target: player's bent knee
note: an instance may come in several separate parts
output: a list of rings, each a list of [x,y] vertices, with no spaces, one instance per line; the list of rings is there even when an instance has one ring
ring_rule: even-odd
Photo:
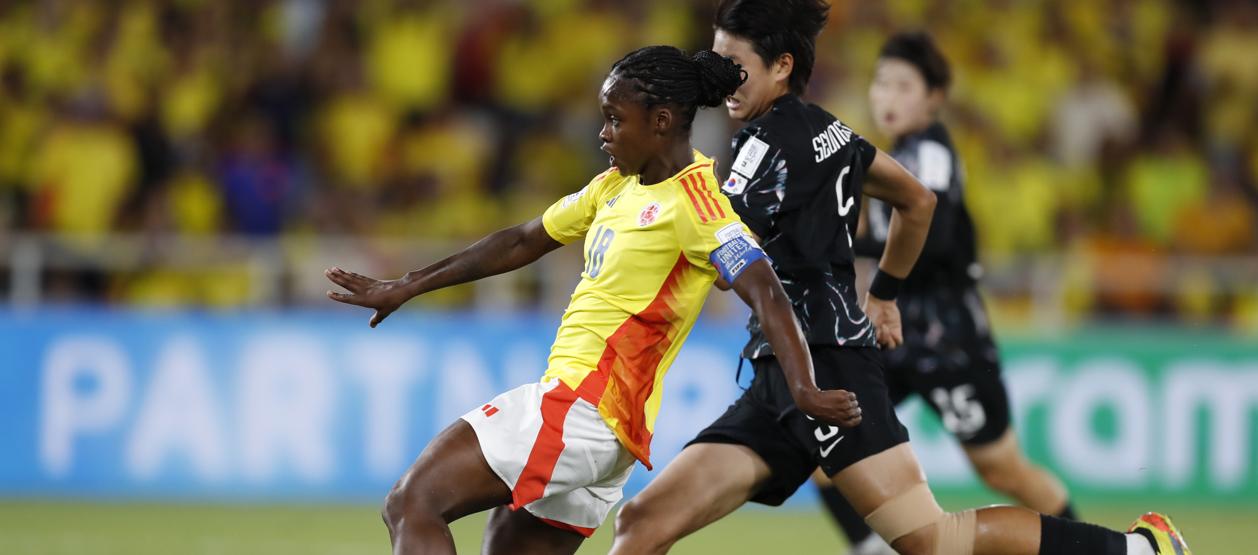
[[[955,513],[947,513],[936,523],[935,546],[934,555],[972,555],[974,547],[977,524],[977,515],[975,510],[971,509]]]
[[[648,510],[643,507],[643,504],[635,499],[632,499],[623,505],[618,512],[615,521],[616,531],[616,535],[628,535],[649,530],[650,526],[645,522],[648,517]]]
[[[893,548],[901,555],[973,555],[977,525],[977,516],[975,510],[968,510],[956,513],[944,513],[932,524],[914,531],[899,538],[892,542]]]
[[[400,484],[394,487],[386,497],[382,513],[385,520],[392,528],[397,528],[405,518],[419,516],[438,517],[449,523],[450,519],[448,513],[449,507],[439,499],[431,499],[421,493],[425,491],[432,491],[434,488],[417,487],[416,480],[409,480],[404,487]]]
[[[955,513],[945,513],[937,504],[927,485],[923,481],[884,503],[866,517],[866,524],[903,555],[972,555],[977,523],[976,513],[972,510]]]
[[[654,552],[664,550],[674,542],[667,523],[654,518],[649,507],[636,499],[632,499],[623,505],[617,514],[615,525],[615,536],[618,544],[631,544],[643,552]]]
[[[935,536],[933,527],[928,526],[905,535],[889,543],[898,555],[934,555]]]
[[[400,488],[394,487],[386,497],[382,511],[382,516],[391,529],[395,529],[403,519],[407,511],[405,498]]]
[[[889,543],[934,524],[944,515],[943,510],[939,507],[925,482],[920,482],[907,490],[888,500],[865,517],[867,525]]]

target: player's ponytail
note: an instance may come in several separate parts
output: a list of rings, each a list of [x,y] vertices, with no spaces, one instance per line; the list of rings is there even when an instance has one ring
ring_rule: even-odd
[[[695,53],[692,57],[697,69],[699,77],[699,93],[697,103],[702,106],[712,107],[719,106],[725,98],[733,94],[745,80],[745,72],[730,58],[722,56],[710,50],[702,50]]]
[[[642,102],[648,106],[672,104],[680,108],[683,119],[681,128],[688,131],[699,106],[718,106],[728,96],[734,93],[744,80],[745,75],[740,66],[731,60],[709,50],[701,51],[692,56],[673,46],[650,46],[633,51],[613,65],[611,73],[623,79],[633,81],[637,91],[642,94]]]

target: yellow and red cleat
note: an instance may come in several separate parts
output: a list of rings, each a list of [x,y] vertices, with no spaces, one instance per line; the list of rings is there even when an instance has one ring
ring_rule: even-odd
[[[1135,521],[1128,530],[1129,533],[1140,533],[1153,542],[1158,555],[1193,555],[1180,532],[1166,515],[1154,512],[1144,514]]]

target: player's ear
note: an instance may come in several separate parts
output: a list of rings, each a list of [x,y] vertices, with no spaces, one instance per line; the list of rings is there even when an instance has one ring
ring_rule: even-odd
[[[652,121],[655,134],[660,135],[668,135],[672,129],[675,119],[674,115],[672,110],[665,106],[660,106],[655,108],[652,117]]]
[[[944,105],[946,98],[946,93],[945,89],[937,87],[929,90],[927,94],[927,105],[931,114],[937,114]]]
[[[792,54],[788,53],[782,53],[774,62],[769,69],[772,77],[775,82],[779,82],[789,86],[789,80],[793,71],[794,59]]]

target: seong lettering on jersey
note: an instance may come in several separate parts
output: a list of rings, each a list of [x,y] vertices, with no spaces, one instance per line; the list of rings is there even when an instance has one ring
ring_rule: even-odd
[[[819,163],[837,152],[851,140],[853,133],[850,129],[843,125],[841,121],[835,120],[821,133],[812,139],[812,145],[816,154],[815,161]]]

